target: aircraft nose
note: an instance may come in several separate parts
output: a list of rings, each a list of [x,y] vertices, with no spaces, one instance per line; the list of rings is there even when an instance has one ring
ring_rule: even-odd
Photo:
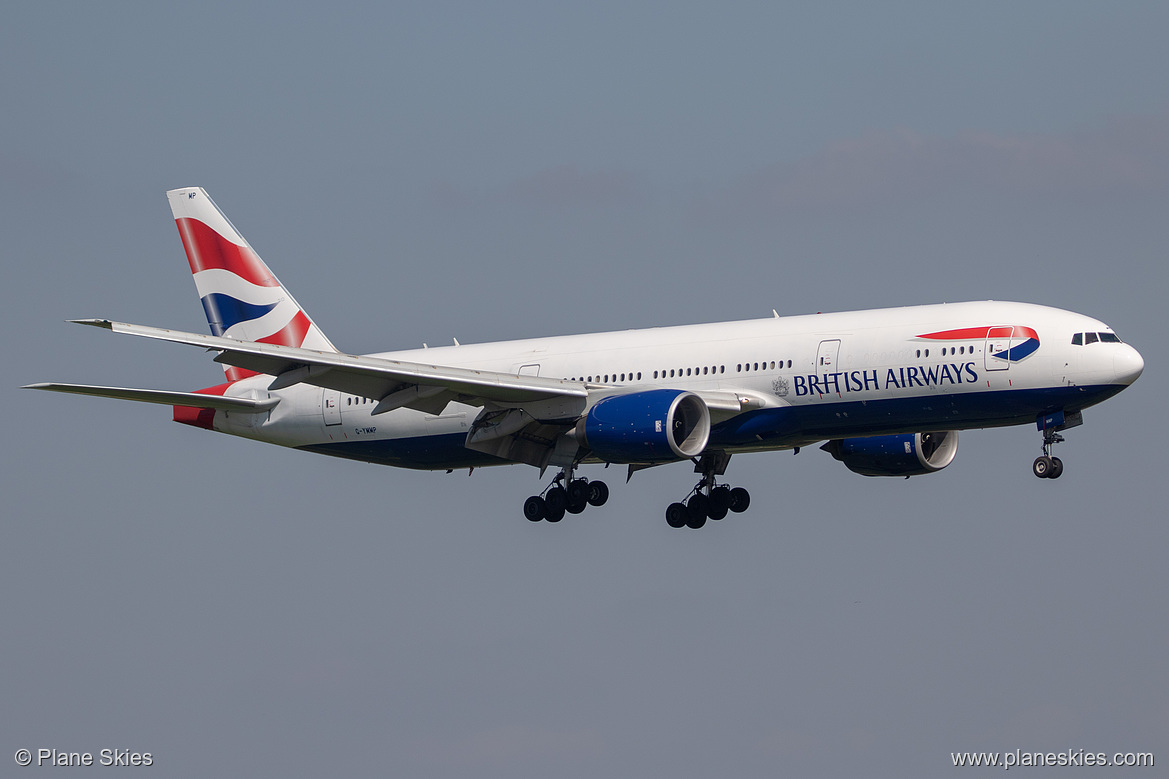
[[[1123,348],[1116,351],[1114,358],[1114,375],[1117,382],[1127,385],[1131,384],[1143,373],[1144,362],[1139,352],[1127,344],[1123,344]]]

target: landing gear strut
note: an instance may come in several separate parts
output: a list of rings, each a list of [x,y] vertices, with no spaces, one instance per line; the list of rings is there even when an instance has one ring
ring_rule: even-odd
[[[533,522],[544,520],[554,523],[560,521],[566,513],[579,514],[589,506],[603,506],[609,496],[609,489],[603,481],[596,480],[592,481],[582,478],[573,478],[573,468],[567,466],[554,479],[541,495],[530,496],[525,502],[523,510],[526,518]]]
[[[1061,459],[1051,455],[1052,446],[1065,440],[1061,435],[1051,430],[1044,430],[1043,449],[1043,455],[1037,458],[1033,463],[1032,470],[1036,477],[1054,479],[1063,474],[1063,464]]]
[[[702,477],[692,490],[687,500],[670,504],[666,511],[666,521],[673,528],[689,527],[695,529],[703,527],[708,519],[718,521],[726,517],[729,512],[740,513],[747,510],[750,504],[750,495],[745,488],[717,484],[716,477],[724,474],[731,455],[719,450],[705,453],[695,461],[695,472],[700,473]]]

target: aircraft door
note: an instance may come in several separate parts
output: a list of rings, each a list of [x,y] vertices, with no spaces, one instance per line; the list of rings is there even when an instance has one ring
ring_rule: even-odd
[[[984,345],[984,362],[986,371],[997,371],[1009,369],[1010,364],[1007,358],[1011,345],[1011,339],[1013,327],[1009,326],[991,327]]]
[[[326,426],[337,425],[341,424],[340,393],[338,390],[333,390],[325,388],[322,391],[322,400],[321,405],[324,423]]]
[[[816,372],[822,374],[828,373],[829,374],[839,372],[839,368],[837,367],[840,344],[840,339],[834,340],[825,340],[820,342],[817,357]]]

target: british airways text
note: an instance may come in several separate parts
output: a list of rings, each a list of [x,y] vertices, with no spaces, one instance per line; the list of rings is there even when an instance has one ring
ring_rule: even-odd
[[[838,394],[895,388],[899,389],[978,382],[978,376],[973,362],[962,364],[919,365],[887,369],[882,379],[878,370],[857,371],[820,374],[798,375],[793,377],[796,396]]]

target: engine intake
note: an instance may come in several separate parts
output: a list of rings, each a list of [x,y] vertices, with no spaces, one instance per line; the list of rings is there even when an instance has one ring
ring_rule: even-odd
[[[710,413],[704,402],[695,394],[677,389],[661,389],[608,397],[595,404],[577,424],[577,436],[596,456],[607,462],[624,463],[664,462],[695,457],[705,449],[710,435]]]
[[[832,440],[820,447],[843,463],[853,472],[868,476],[907,476],[934,473],[948,466],[956,456],[958,436],[956,430]]]

